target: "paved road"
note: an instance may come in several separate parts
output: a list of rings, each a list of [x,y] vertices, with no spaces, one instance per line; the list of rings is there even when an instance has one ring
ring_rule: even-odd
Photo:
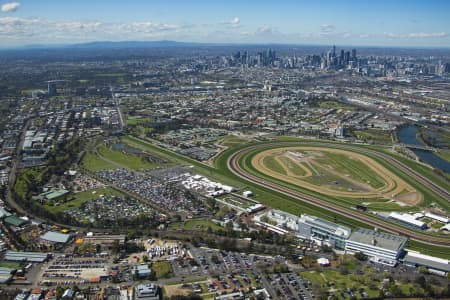
[[[228,159],[228,168],[236,175],[256,184],[284,194],[298,200],[309,203],[359,221],[384,230],[406,236],[414,240],[430,244],[450,247],[450,239],[427,235],[416,231],[380,220],[357,211],[334,204],[300,192],[289,189],[267,180],[262,179],[256,176],[249,174],[240,167],[239,162],[242,157],[249,152],[255,150],[264,149],[273,146],[285,147],[287,146],[310,145],[331,147],[328,143],[306,142],[299,143],[291,142],[286,142],[282,143],[278,142],[271,145],[260,145],[250,146],[235,153]],[[450,199],[449,192],[429,180],[390,156],[370,149],[363,149],[346,145],[333,145],[333,147],[341,148],[351,150],[357,152],[367,153],[381,158],[390,163],[398,169],[417,180],[418,182],[431,189],[440,195],[445,199]]]
[[[26,132],[31,123],[32,118],[28,118],[25,124],[22,129],[19,142],[16,148],[14,158],[9,176],[8,185],[5,199],[9,207],[13,208],[18,212],[22,214],[29,214],[17,203],[16,203],[12,195],[12,190],[14,187],[17,172],[17,168],[20,163],[22,157],[21,154],[21,150],[22,150]]]

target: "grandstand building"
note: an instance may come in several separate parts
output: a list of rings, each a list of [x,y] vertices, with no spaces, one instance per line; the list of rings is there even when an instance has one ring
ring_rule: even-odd
[[[350,254],[361,252],[368,256],[371,261],[388,265],[395,266],[398,260],[403,254],[407,238],[402,236],[385,233],[367,229],[359,228],[352,233],[346,243],[345,250]]]

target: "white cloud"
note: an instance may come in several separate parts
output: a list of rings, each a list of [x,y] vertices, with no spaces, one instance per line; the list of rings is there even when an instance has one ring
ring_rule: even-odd
[[[16,2],[7,2],[9,3],[4,3],[1,7],[1,11],[4,12],[13,12],[17,10],[20,6],[20,3]]]
[[[443,38],[448,37],[448,33],[444,32],[432,33],[418,32],[420,33],[412,33],[407,36],[410,38]]]
[[[260,27],[257,29],[257,33],[272,33],[273,31],[273,29],[267,25],[263,25],[265,26]]]
[[[386,33],[384,34],[386,38],[393,39],[418,39],[439,38],[445,38],[449,36],[449,34],[445,32],[417,32],[415,33],[400,34],[394,33]]]
[[[333,32],[335,30],[335,26],[331,24],[322,24],[320,28],[322,33],[327,34]]]
[[[220,24],[230,26],[231,28],[236,29],[241,27],[240,21],[241,22],[239,17],[236,17],[232,18],[232,19],[228,21],[224,21]]]
[[[36,18],[0,17],[0,40],[6,44],[56,43],[75,43],[88,41],[105,40],[129,40],[134,39],[138,40],[159,39],[175,39],[182,40],[184,36],[192,27],[187,25],[181,26],[176,24],[147,22],[119,23],[104,23],[96,21],[89,21],[85,22],[75,21],[58,21]]]
[[[235,25],[239,24],[240,23],[240,19],[238,17],[234,17],[230,22],[230,24]]]

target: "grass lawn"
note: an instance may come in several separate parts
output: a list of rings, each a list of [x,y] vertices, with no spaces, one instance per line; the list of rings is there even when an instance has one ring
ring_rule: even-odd
[[[146,161],[143,157],[136,155],[130,154],[126,154],[119,151],[114,150],[102,144],[98,148],[99,153],[105,158],[118,164],[123,166],[134,170],[145,169],[156,168],[157,164]]]
[[[449,162],[450,162],[450,150],[439,150],[436,154],[445,160]]]
[[[133,125],[131,126],[147,123],[151,121],[151,118],[147,117],[143,118],[140,118],[132,116],[127,116],[127,120],[126,121],[127,125]]]
[[[297,176],[302,176],[306,175],[306,171],[300,166],[305,166],[304,164],[300,162],[296,162],[291,159],[287,157],[282,157],[280,156],[279,158],[283,163],[291,172]]]
[[[381,131],[373,130],[366,130],[364,131],[355,131],[353,132],[355,136],[357,139],[367,141],[371,141],[382,144],[392,144],[392,140],[390,132]]]
[[[434,256],[446,259],[450,259],[450,251],[448,251],[448,248],[427,244],[423,244],[419,242],[411,240],[408,240],[408,241],[405,247],[406,250],[410,250],[417,251],[423,254]]]
[[[114,189],[106,187],[107,188],[101,188],[73,194],[68,198],[69,200],[65,203],[61,204],[57,206],[43,205],[46,209],[52,212],[61,212],[73,208],[79,208],[83,204],[89,201],[96,199],[102,195],[108,196],[115,195],[119,196],[124,194]]]
[[[16,269],[20,268],[20,264],[19,263],[9,262],[1,262],[0,264],[0,268],[9,268]]]
[[[344,291],[348,288],[363,288],[365,292],[369,293],[369,297],[375,297],[379,295],[378,290],[370,290],[368,286],[363,284],[360,282],[355,282],[355,275],[351,274],[345,275],[341,275],[338,271],[332,270],[325,270],[323,271],[312,271],[300,272],[301,276],[305,278],[311,282],[313,286],[320,286],[323,291],[334,288],[340,291]],[[334,294],[339,297],[338,293]]]
[[[167,261],[155,261],[154,263],[153,261],[151,268],[153,272],[154,272],[157,279],[159,279],[165,277],[169,277],[172,272],[171,269],[170,263]]]
[[[264,157],[262,162],[266,167],[275,172],[278,173],[285,175],[287,175],[286,171],[285,170],[275,158],[275,156],[271,155],[267,155],[269,156]]]
[[[227,135],[222,139],[220,143],[225,146],[230,147],[234,146],[239,145],[245,144],[250,142],[252,140],[234,135]]]
[[[185,222],[185,228],[189,230],[191,230],[206,231],[210,226],[213,231],[221,230],[225,229],[224,228],[210,221],[206,220],[189,220]]]
[[[431,226],[433,228],[438,229],[444,226],[445,224],[438,221],[436,221],[432,223]]]
[[[81,163],[83,167],[91,171],[108,170],[117,168],[118,167],[108,162],[103,160],[95,154],[91,152],[86,152]]]
[[[388,211],[401,211],[402,209],[410,211],[411,209],[411,207],[407,206],[403,207],[398,204],[394,202],[379,202],[377,203],[371,203],[367,205],[367,207],[373,210]]]

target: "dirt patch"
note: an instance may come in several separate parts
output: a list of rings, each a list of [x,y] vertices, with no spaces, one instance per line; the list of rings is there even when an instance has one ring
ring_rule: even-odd
[[[420,203],[420,202],[422,198],[421,194],[417,192],[407,192],[409,193],[404,193],[395,197],[396,200],[406,204],[410,206],[414,206]]]

